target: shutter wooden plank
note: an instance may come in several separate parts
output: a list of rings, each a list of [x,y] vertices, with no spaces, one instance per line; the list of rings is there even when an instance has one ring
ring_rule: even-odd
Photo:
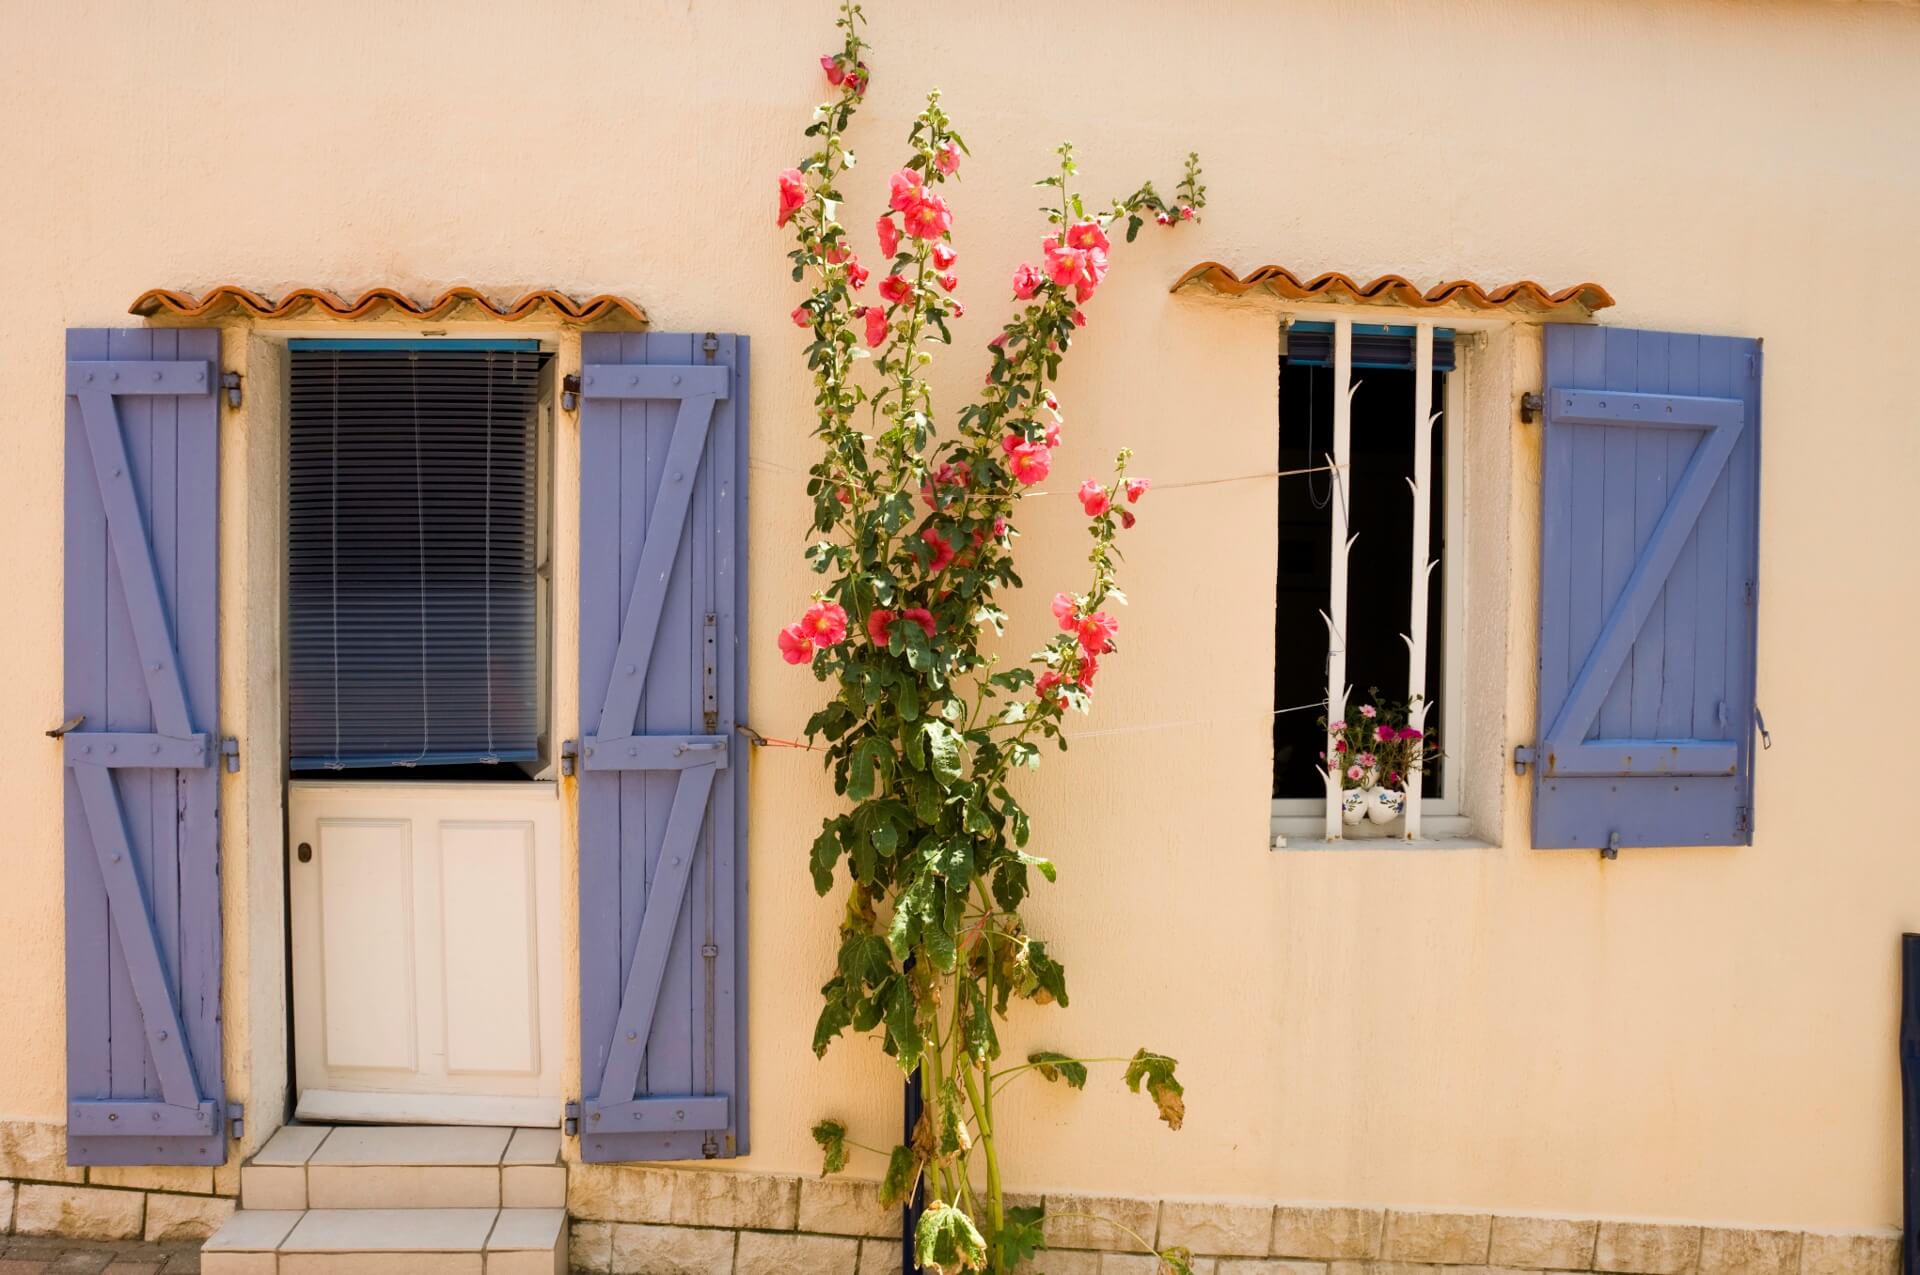
[[[582,355],[597,384],[583,387],[581,416],[582,644],[581,886],[583,1158],[594,1161],[734,1155],[744,1149],[738,1052],[739,822],[741,743],[734,732],[738,653],[721,643],[734,641],[738,622],[740,446],[744,341],[684,334],[649,333],[584,339]],[[611,366],[616,394],[603,383]]]
[[[209,734],[216,724],[217,403],[211,390],[217,333],[169,329],[69,333],[68,406],[65,681],[68,715],[85,714],[82,727],[62,740],[67,767],[67,879],[69,1161],[76,1164],[217,1164],[225,1160],[220,1005],[217,780]]]
[[[1751,341],[1636,331],[1550,329],[1546,335],[1548,405],[1543,471],[1539,767],[1535,770],[1534,845],[1544,848],[1746,843],[1752,830],[1753,611],[1746,598],[1757,554],[1758,345]],[[1564,649],[1571,674],[1563,681],[1555,668]]]

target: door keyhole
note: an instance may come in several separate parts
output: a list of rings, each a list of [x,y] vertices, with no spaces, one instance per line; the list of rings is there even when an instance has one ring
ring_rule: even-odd
[[[303,842],[298,845],[296,852],[298,860],[302,863],[307,863],[311,861],[312,857],[312,849],[309,843]]]

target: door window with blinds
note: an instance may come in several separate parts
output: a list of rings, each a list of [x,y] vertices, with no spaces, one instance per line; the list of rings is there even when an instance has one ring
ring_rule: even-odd
[[[544,553],[541,428],[551,355],[532,341],[423,341],[291,341],[287,601],[291,770],[312,775],[517,778],[539,771],[545,750]]]

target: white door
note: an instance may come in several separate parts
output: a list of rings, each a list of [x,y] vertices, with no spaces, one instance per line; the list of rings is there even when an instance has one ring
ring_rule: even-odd
[[[297,1114],[303,1119],[553,1126],[560,1123],[564,1103],[560,1051],[560,805],[555,784],[540,782],[474,784],[293,782],[289,791],[291,906]]]

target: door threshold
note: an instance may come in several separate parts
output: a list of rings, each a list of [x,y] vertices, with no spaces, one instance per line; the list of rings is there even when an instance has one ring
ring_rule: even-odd
[[[301,1091],[295,1113],[299,1120],[316,1123],[432,1124],[558,1128],[562,1121],[564,1101],[556,1097],[533,1097],[365,1092],[308,1089]]]

